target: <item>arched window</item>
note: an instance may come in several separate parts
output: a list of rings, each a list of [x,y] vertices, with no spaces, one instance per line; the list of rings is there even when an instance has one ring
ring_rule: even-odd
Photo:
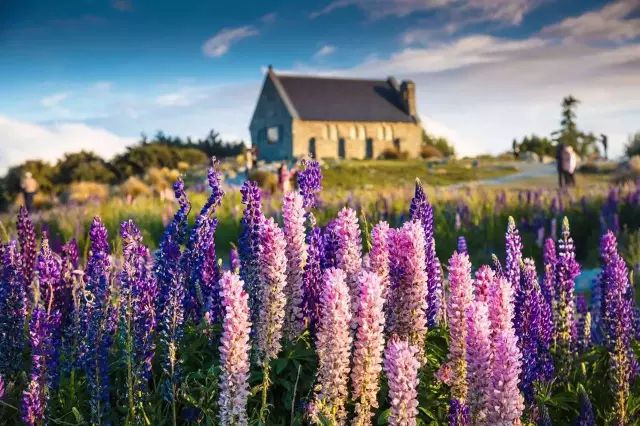
[[[384,131],[382,126],[381,125],[377,127],[377,139],[382,140],[384,139]]]
[[[352,139],[356,139],[357,136],[356,131],[356,127],[354,126],[350,126],[349,131],[349,138]]]
[[[359,126],[358,127],[358,134],[357,138],[360,140],[365,140],[366,138],[366,134],[365,127],[361,125]]]

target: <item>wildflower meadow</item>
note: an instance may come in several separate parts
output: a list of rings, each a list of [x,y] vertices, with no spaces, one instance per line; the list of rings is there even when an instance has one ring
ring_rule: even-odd
[[[51,245],[46,231],[39,234],[24,207],[18,214],[14,237],[0,244],[0,424],[55,425],[309,425],[612,425],[631,425],[640,423],[639,347],[640,318],[635,299],[633,268],[617,240],[622,230],[617,202],[625,195],[625,235],[636,232],[639,191],[626,194],[612,188],[596,221],[580,225],[598,234],[593,245],[581,248],[575,241],[593,241],[574,234],[567,218],[557,220],[561,199],[544,206],[539,193],[522,194],[521,205],[536,204],[536,221],[500,220],[500,252],[479,260],[470,249],[482,245],[471,233],[495,226],[505,202],[499,194],[486,217],[494,217],[482,229],[465,204],[436,210],[419,180],[406,204],[408,214],[364,215],[348,201],[332,211],[322,201],[322,171],[317,161],[307,161],[297,176],[297,189],[283,195],[278,208],[265,207],[262,190],[251,180],[242,185],[239,237],[228,254],[215,245],[224,191],[216,163],[208,171],[209,196],[190,222],[191,203],[180,178],[173,185],[177,207],[153,251],[143,237],[146,231],[128,217],[120,223],[119,236],[111,235],[99,215],[90,224],[86,262],[75,239]],[[575,287],[583,266],[578,259],[593,259],[599,270],[588,289]],[[456,235],[456,249],[438,247],[440,231]],[[542,256],[529,257],[526,244],[535,245]],[[588,202],[577,200],[576,206],[589,210]]]

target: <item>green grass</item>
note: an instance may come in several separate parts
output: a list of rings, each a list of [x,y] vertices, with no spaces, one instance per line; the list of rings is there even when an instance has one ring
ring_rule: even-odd
[[[433,186],[440,186],[476,180],[500,177],[517,172],[517,168],[511,165],[492,163],[479,163],[476,167],[470,162],[457,161],[445,164],[430,163],[420,160],[349,160],[329,164],[323,171],[324,176],[323,183],[324,188],[329,189],[353,190],[361,188],[368,189],[387,187],[403,187],[412,186],[416,177],[421,179],[424,183]]]

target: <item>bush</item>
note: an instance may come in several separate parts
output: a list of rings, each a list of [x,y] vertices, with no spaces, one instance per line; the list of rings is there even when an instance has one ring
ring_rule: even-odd
[[[271,193],[276,192],[278,185],[278,179],[276,173],[262,170],[255,170],[250,173],[250,179],[256,181],[260,188]]]
[[[130,199],[136,198],[140,196],[146,196],[151,194],[151,188],[140,179],[132,176],[128,178],[125,182],[120,185],[120,193]]]
[[[383,150],[381,154],[379,156],[380,159],[395,160],[403,160],[408,159],[409,155],[408,152],[404,151],[399,151],[395,149],[390,148],[386,148],[388,149]]]
[[[109,189],[107,185],[96,182],[87,181],[85,182],[75,182],[70,184],[68,192],[68,200],[76,203],[83,204],[89,201],[98,202],[104,202],[109,197]]]
[[[625,146],[625,152],[627,157],[630,158],[640,155],[640,132],[636,132],[635,134],[629,137],[628,142]]]
[[[427,145],[422,145],[420,151],[420,157],[424,159],[435,158],[442,158],[443,156],[442,152],[437,148],[435,146]]]

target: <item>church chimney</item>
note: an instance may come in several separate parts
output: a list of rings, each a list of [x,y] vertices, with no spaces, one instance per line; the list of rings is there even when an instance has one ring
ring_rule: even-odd
[[[418,118],[417,114],[417,110],[415,88],[415,82],[408,80],[406,80],[401,82],[400,90],[401,96],[406,109],[407,113],[413,117],[417,120]]]

